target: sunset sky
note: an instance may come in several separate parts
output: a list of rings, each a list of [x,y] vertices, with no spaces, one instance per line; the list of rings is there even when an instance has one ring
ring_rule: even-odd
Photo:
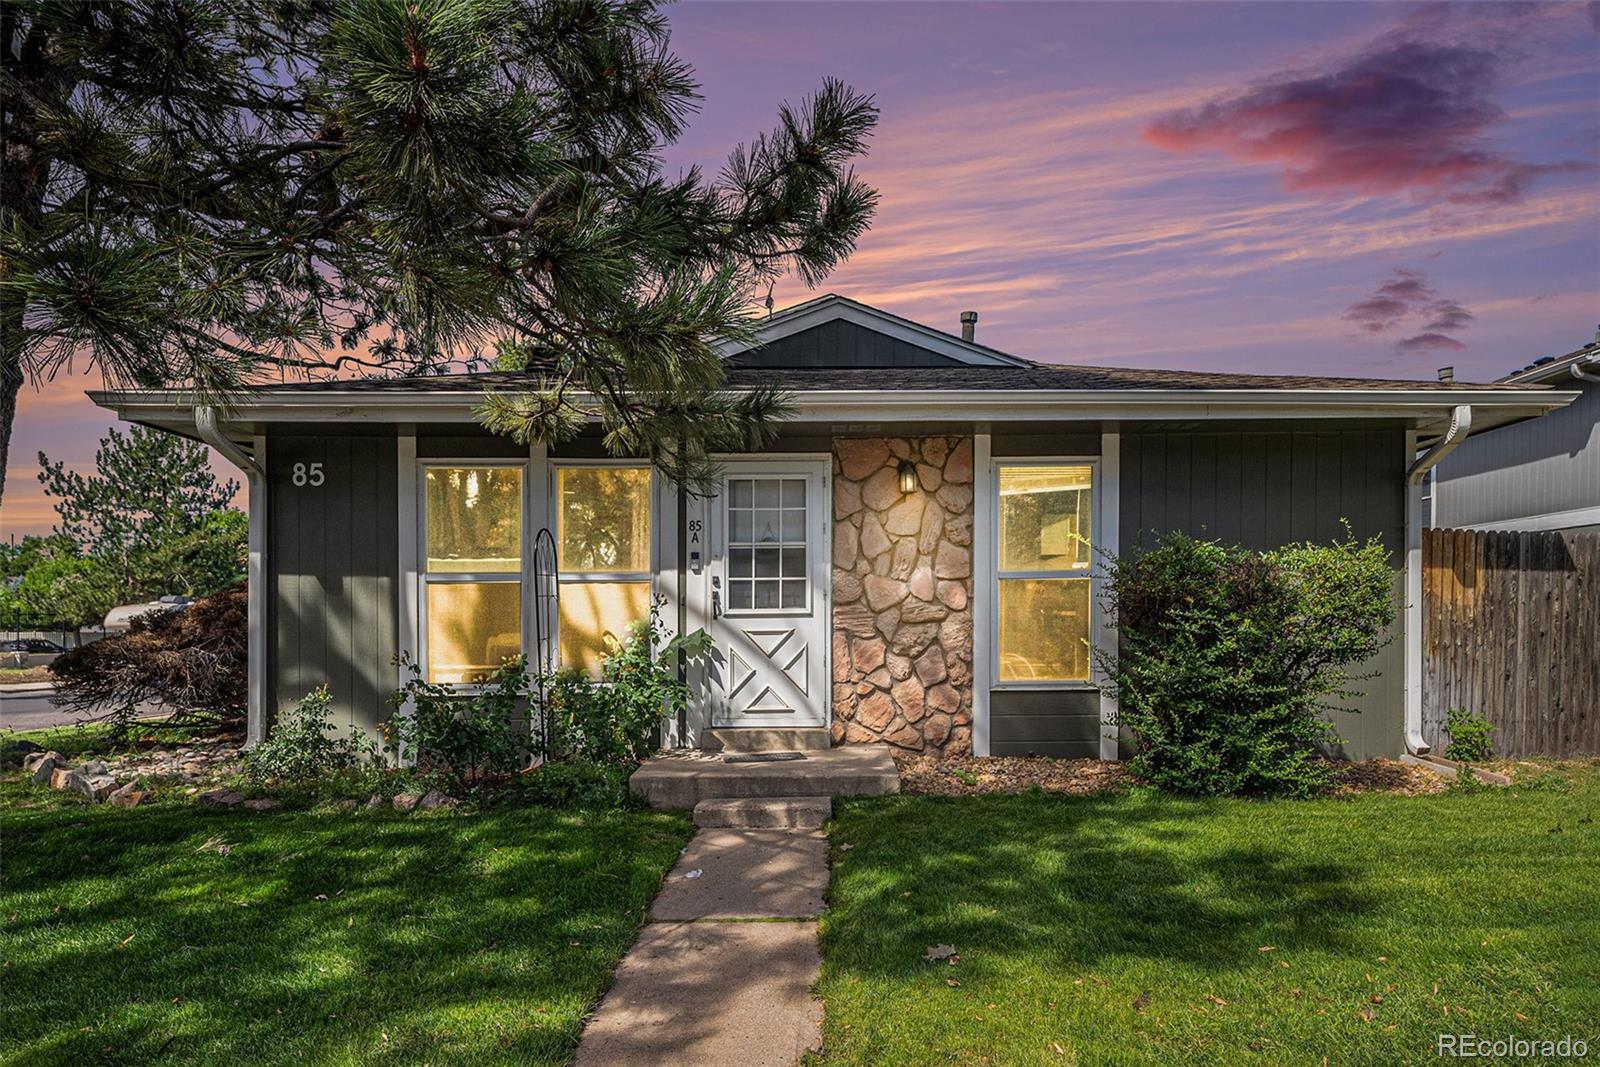
[[[876,96],[882,115],[872,149],[858,171],[883,193],[879,216],[851,261],[821,286],[953,332],[961,309],[978,309],[980,341],[1041,361],[1248,371],[1427,378],[1448,363],[1461,379],[1484,380],[1591,340],[1600,321],[1600,4],[1446,6],[1354,3],[857,4],[687,2],[670,9],[676,50],[696,68],[705,93],[699,117],[667,161],[715,166],[734,143],[771,126],[780,100],[802,98],[830,74]],[[53,517],[37,483],[37,451],[85,467],[110,419],[81,395],[98,381],[82,369],[23,394],[0,526],[6,535],[48,531]],[[779,308],[811,296],[793,281],[776,288]]]

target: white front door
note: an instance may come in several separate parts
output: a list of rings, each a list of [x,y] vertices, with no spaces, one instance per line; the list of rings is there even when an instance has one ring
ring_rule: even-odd
[[[704,501],[711,552],[702,593],[713,646],[704,678],[705,721],[715,727],[821,727],[827,725],[830,580],[827,527],[829,463],[824,459],[773,458],[727,460],[719,497]]]

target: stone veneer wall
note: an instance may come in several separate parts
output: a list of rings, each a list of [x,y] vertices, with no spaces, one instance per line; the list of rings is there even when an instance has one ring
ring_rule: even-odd
[[[954,755],[971,752],[973,463],[971,437],[936,436],[919,438],[839,438],[834,440],[833,521],[832,737],[836,743],[885,741],[905,750]],[[919,488],[905,495],[900,492],[898,466],[907,459],[915,464]]]

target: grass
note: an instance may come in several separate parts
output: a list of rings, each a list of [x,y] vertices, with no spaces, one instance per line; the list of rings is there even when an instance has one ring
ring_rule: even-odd
[[[516,808],[468,814],[203,811],[173,798],[127,812],[15,783],[0,788],[4,861],[0,881],[0,1062],[11,1064],[103,1063],[340,1064],[565,1063],[576,1046],[583,1021],[645,917],[646,906],[691,829],[684,818],[657,813],[578,814]]]
[[[1434,1062],[1440,1032],[1556,1039],[1571,1033],[1600,1051],[1600,776],[1599,764],[1503,790],[1477,786],[1428,797],[1380,795],[1301,802],[1189,801],[1143,793],[1097,797],[888,798],[840,803],[834,826],[831,907],[822,924],[826,1064],[1118,1064],[1131,1063],[1389,1064]],[[961,958],[955,966],[925,961],[926,948],[953,944]]]
[[[9,685],[53,681],[53,676],[45,665],[21,668],[11,667],[0,667],[0,685]]]

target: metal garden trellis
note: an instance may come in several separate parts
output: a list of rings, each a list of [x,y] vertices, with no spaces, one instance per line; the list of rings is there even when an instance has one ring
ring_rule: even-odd
[[[559,593],[558,560],[555,539],[549,528],[542,528],[536,536],[534,545],[533,596],[534,661],[532,666],[537,688],[536,733],[536,747],[541,755],[547,755],[552,733],[547,697],[548,678],[555,672],[558,661]]]

